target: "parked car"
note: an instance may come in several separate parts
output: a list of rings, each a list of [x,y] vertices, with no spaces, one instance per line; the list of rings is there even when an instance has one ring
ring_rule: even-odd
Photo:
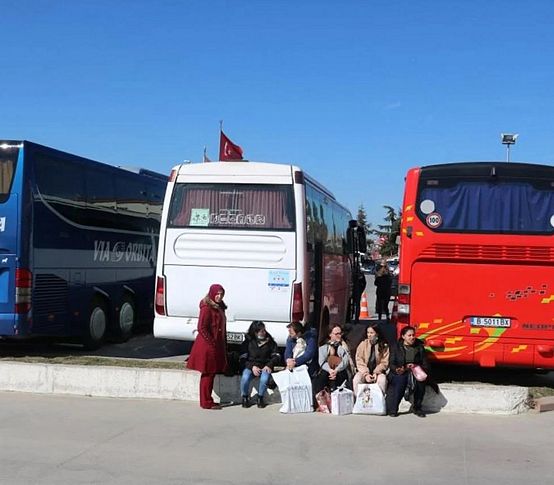
[[[366,259],[361,261],[361,271],[367,274],[375,274],[376,262],[370,259]]]

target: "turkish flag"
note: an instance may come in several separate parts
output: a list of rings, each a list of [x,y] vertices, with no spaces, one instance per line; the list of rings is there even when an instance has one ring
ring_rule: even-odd
[[[241,147],[235,144],[220,130],[220,150],[219,159],[223,161],[228,160],[243,160],[243,151]]]

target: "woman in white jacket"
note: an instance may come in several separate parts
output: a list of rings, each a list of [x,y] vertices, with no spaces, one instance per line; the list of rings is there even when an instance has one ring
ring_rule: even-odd
[[[346,342],[342,338],[342,327],[336,325],[331,328],[327,342],[319,347],[319,360],[320,370],[313,382],[314,393],[318,393],[321,390],[327,387],[331,392],[341,385],[346,381],[347,387],[351,387],[350,385],[353,365]]]

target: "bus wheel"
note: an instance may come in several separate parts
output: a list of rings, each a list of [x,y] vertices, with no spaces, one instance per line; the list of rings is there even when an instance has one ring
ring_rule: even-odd
[[[84,347],[88,350],[94,350],[99,348],[102,344],[104,340],[106,332],[108,319],[107,314],[107,308],[105,302],[96,296],[92,301],[90,314],[83,338]]]
[[[118,342],[125,342],[131,337],[136,323],[136,316],[135,305],[131,296],[125,295],[121,303],[117,321],[113,328],[114,340]]]

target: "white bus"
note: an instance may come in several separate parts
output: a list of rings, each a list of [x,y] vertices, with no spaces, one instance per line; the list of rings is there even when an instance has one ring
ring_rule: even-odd
[[[240,343],[253,320],[262,320],[279,345],[284,345],[288,334],[286,325],[294,320],[314,327],[325,335],[330,323],[346,323],[352,283],[347,234],[350,212],[336,201],[333,195],[296,166],[242,161],[187,164],[174,167],[171,173],[164,202],[158,255],[154,335],[159,338],[168,338],[192,341],[196,338],[199,303],[211,284],[220,283],[226,289],[227,342]]]

